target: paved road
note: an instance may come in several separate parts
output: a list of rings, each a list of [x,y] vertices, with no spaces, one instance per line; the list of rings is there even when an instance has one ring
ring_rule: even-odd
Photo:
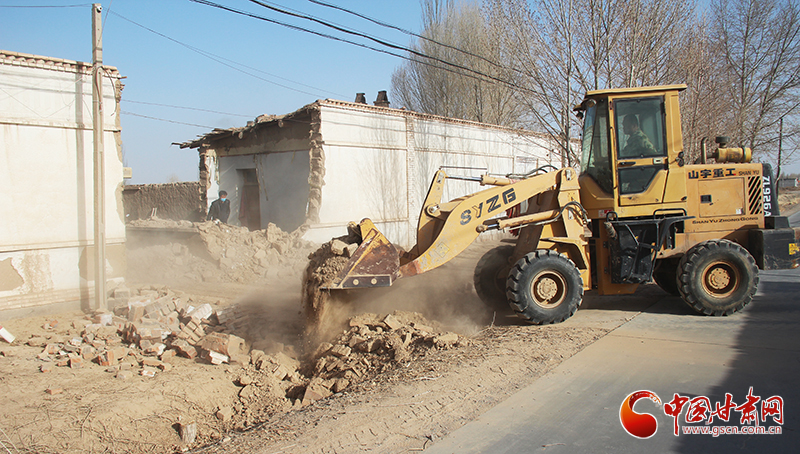
[[[491,410],[431,446],[425,453],[606,453],[670,452],[674,453],[797,452],[800,442],[800,351],[800,269],[795,270],[762,272],[758,293],[751,305],[742,313],[729,317],[703,317],[695,315],[677,298],[651,292],[648,303],[641,298],[620,302],[596,298],[566,323],[593,324],[611,323],[615,317],[621,324],[618,328]],[[744,403],[750,386],[754,394],[765,399],[777,395],[784,399],[785,420],[781,435],[673,435],[673,420],[646,398],[635,405],[635,411],[653,414],[658,420],[658,430],[652,438],[641,440],[628,435],[620,425],[619,412],[623,399],[636,390],[651,390],[668,403],[675,393],[688,397],[707,396],[713,405],[729,392],[737,404]],[[730,424],[717,421],[712,425],[738,425],[739,412],[732,412]],[[800,213],[790,219],[800,223]],[[769,420],[764,425],[775,425]]]

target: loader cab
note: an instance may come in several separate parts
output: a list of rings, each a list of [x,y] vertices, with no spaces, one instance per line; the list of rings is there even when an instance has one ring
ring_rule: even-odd
[[[682,142],[678,96],[686,85],[664,86],[592,91],[576,109],[584,113],[581,168],[581,200],[592,218],[604,218],[606,212],[613,211],[622,217],[653,215],[655,205],[669,204],[671,208],[684,203],[686,192],[682,168]]]

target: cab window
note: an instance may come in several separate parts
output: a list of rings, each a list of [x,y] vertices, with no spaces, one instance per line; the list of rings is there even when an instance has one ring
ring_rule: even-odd
[[[587,106],[585,115],[582,142],[581,173],[589,175],[596,181],[602,190],[608,193],[612,193],[613,187],[609,147],[608,105],[606,100],[599,100]]]
[[[614,117],[616,134],[618,169],[618,181],[620,194],[631,194],[644,192],[649,186],[658,171],[663,170],[663,164],[655,164],[651,158],[666,157],[664,101],[663,97],[642,98],[618,100],[614,102]]]

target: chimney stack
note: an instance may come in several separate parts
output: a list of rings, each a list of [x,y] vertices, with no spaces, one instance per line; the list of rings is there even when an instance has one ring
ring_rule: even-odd
[[[356,103],[363,104],[367,104],[366,98],[365,97],[365,93],[358,93],[357,92],[356,97],[354,102]]]
[[[374,103],[375,106],[384,107],[389,107],[390,102],[389,102],[387,94],[387,91],[383,90],[384,91],[379,91],[378,94],[376,101]]]

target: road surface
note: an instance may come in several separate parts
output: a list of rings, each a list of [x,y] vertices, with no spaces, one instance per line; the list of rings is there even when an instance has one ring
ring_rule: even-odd
[[[425,452],[429,454],[462,453],[594,453],[603,452],[626,453],[655,452],[666,453],[795,452],[800,443],[800,392],[797,378],[800,374],[800,270],[761,271],[759,290],[751,305],[742,312],[729,317],[706,317],[694,315],[678,297],[661,298],[601,339],[491,410],[430,446]],[[657,432],[649,439],[637,439],[627,433],[620,423],[620,406],[627,396],[638,390],[651,390],[666,404],[676,394],[693,398],[706,395],[712,404],[724,401],[727,392],[736,404],[744,404],[750,387],[763,400],[777,395],[783,399],[785,416],[780,435],[727,435],[673,434],[674,422],[659,406],[645,398],[634,405],[636,412],[653,414],[657,421]],[[590,323],[605,312],[582,309],[568,323]],[[714,421],[710,426],[739,426],[740,412],[732,411],[729,422]],[[799,213],[789,218],[793,225],[800,223]],[[778,426],[769,416],[763,426]],[[677,422],[684,427],[685,407]]]

